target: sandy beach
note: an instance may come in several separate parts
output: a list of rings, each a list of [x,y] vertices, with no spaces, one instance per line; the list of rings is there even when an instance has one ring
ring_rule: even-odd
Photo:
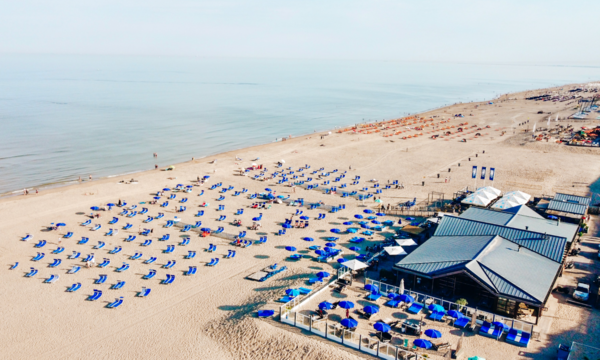
[[[362,201],[331,194],[259,180],[238,173],[255,162],[268,169],[267,173],[290,167],[295,171],[308,164],[311,172],[321,168],[346,174],[346,182],[360,175],[361,183],[347,188],[358,191],[374,178],[383,185],[397,179],[405,188],[384,190],[380,196],[382,204],[394,206],[415,198],[419,204],[432,192],[444,193],[445,200],[464,187],[482,186],[484,181],[471,179],[471,166],[496,168],[494,186],[503,191],[520,190],[536,196],[565,192],[581,195],[600,191],[600,148],[559,145],[555,139],[534,142],[530,132],[534,124],[544,128],[550,115],[554,124],[596,127],[598,120],[553,120],[558,113],[561,119],[577,111],[571,102],[539,102],[523,100],[541,91],[504,95],[489,102],[459,104],[418,115],[436,125],[414,129],[427,123],[373,125],[371,133],[334,130],[221,154],[212,158],[176,164],[174,171],[157,170],[45,190],[35,194],[0,199],[1,304],[0,359],[158,359],[162,358],[243,359],[355,359],[369,356],[306,334],[272,319],[257,319],[256,310],[273,306],[288,287],[303,286],[311,275],[322,270],[335,273],[338,263],[323,264],[307,258],[295,262],[286,260],[290,253],[283,247],[296,246],[301,254],[308,254],[308,246],[325,244],[321,238],[363,209],[377,207],[373,199]],[[554,317],[540,339],[532,344],[522,356],[518,347],[477,337],[468,338],[468,356],[480,355],[488,359],[544,359],[554,355],[559,342],[576,340],[593,344],[600,335],[598,311],[570,306],[558,298],[549,299],[556,304],[547,316]],[[322,210],[303,210],[310,218],[309,228],[288,230],[284,236],[275,236],[283,221],[296,212],[296,208],[276,203],[269,209],[252,209],[248,194],[264,192],[267,187],[282,195],[330,205],[345,205],[347,209],[327,215],[325,220],[314,220]],[[181,232],[179,227],[163,228],[165,222],[176,216],[189,225],[202,220],[202,225],[214,229],[222,225],[228,234],[246,230],[250,239],[268,236],[268,243],[239,249],[218,237],[201,238],[196,232]],[[103,226],[98,231],[79,225],[89,218],[90,208],[121,200],[149,211],[131,218],[118,215],[123,209],[114,207],[91,222]],[[177,184],[194,185],[190,194],[179,192],[167,207],[146,204],[163,188],[174,188]],[[245,277],[274,263],[289,269],[265,282],[250,281]],[[97,264],[108,257],[110,266],[86,268],[81,259],[66,259],[74,250],[84,256],[94,252]],[[218,182],[235,190],[222,194],[208,188]],[[248,230],[257,214],[263,213],[260,231]],[[107,309],[104,305],[122,296],[125,302],[118,309]],[[347,249],[350,235],[342,235],[340,242],[346,256],[355,253]],[[104,292],[98,301],[85,301],[95,288]],[[147,298],[135,297],[144,285],[153,291]],[[61,276],[55,284],[43,284],[52,273]],[[159,284],[170,273],[177,278],[171,285]],[[190,265],[199,268],[195,276],[183,276]],[[72,294],[65,290],[78,281],[83,287]],[[153,268],[158,273],[151,281],[141,279]],[[34,278],[24,278],[30,267],[40,270]],[[211,176],[203,186],[196,186],[196,177]],[[138,236],[139,228],[154,229],[150,236]],[[120,279],[127,284],[117,291],[109,288]],[[192,238],[188,246],[177,245],[185,234]],[[105,284],[93,284],[102,273],[109,276]],[[164,218],[145,223],[146,217],[164,213]],[[215,256],[221,259],[216,267],[204,266]],[[549,90],[559,92],[581,86],[575,84]],[[61,222],[67,225],[47,232],[48,225]],[[30,258],[43,251],[45,259],[33,263]],[[120,229],[116,236],[104,236],[110,227]],[[83,267],[77,274],[66,274],[75,264]],[[56,257],[63,262],[56,268],[47,267]],[[170,260],[177,260],[172,270],[161,267]],[[125,272],[114,271],[125,262],[131,267]],[[168,245],[176,245],[173,254],[162,253]],[[66,249],[60,255],[50,253],[60,245]],[[236,250],[235,259],[223,258],[230,250]],[[42,249],[33,248],[41,239],[48,242]],[[141,262],[150,257],[158,257],[154,265]],[[205,252],[210,243],[218,246],[214,253]],[[140,260],[128,259],[138,251],[144,254]],[[232,192],[246,188],[249,192],[233,197]],[[242,219],[243,227],[232,226],[233,219]],[[107,254],[118,245],[123,248],[119,254]],[[190,250],[198,253],[194,259],[184,259]],[[89,237],[88,244],[76,245],[82,237]],[[149,247],[139,246],[147,238],[153,241]],[[303,237],[315,237],[315,243],[303,242]],[[102,249],[92,249],[100,241],[107,243]],[[19,241],[28,234],[34,235],[31,241]],[[124,242],[129,235],[136,235],[136,241]],[[186,206],[186,212],[174,212],[178,206]],[[120,220],[114,225],[107,224],[114,216]],[[284,168],[275,168],[280,160],[285,160]],[[451,135],[431,139],[450,130]],[[129,230],[121,229],[127,222],[133,225]],[[157,240],[170,233],[170,241]],[[200,210],[206,211],[202,217],[193,216]],[[20,265],[14,270],[8,270],[16,261]],[[235,215],[236,209],[244,209],[243,215]],[[74,237],[61,238],[70,231]],[[177,202],[186,196],[187,203]]]

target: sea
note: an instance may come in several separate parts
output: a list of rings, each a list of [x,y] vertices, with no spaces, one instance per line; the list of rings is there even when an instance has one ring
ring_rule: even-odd
[[[199,158],[210,157],[223,152],[278,141],[283,137],[304,135],[359,123],[391,119],[459,102],[487,100],[505,93],[600,79],[600,66],[552,64],[486,64],[385,61],[315,60],[70,55],[0,55],[0,194],[22,193],[24,188],[40,188],[72,183],[79,178],[97,178],[128,174]]]

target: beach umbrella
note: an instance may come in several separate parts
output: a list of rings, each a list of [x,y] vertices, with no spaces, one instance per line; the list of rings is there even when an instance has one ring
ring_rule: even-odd
[[[298,289],[287,289],[286,292],[287,295],[290,296],[294,297],[299,296],[300,292]]]
[[[300,219],[303,220],[309,220],[309,217],[307,216],[301,216]]]
[[[468,358],[468,360],[485,360],[487,359],[477,356],[472,357]]]
[[[367,214],[372,214],[373,212],[373,211],[369,209],[365,209],[363,212]]]
[[[346,262],[347,260],[343,258],[338,258],[337,261],[338,263],[342,264]]]
[[[456,349],[456,353],[459,354],[459,352],[461,349],[463,345],[464,333],[463,331],[461,335],[461,336],[458,341]]]
[[[317,277],[322,278],[326,278],[330,276],[331,276],[330,273],[322,271],[316,274]]]
[[[390,255],[405,255],[407,254],[402,247],[398,246],[395,246],[391,247],[384,247],[384,250]]]
[[[304,237],[303,240],[311,242],[315,240],[314,239],[310,237]]]
[[[265,188],[265,191],[272,192],[273,190],[269,188]]]
[[[348,225],[346,226],[351,225],[353,224],[351,221],[347,221],[342,224],[344,225]]]
[[[325,240],[328,241],[335,241],[339,240],[339,237],[325,237]]]
[[[349,233],[357,233],[358,229],[354,228],[348,228],[347,231]]]
[[[154,199],[158,200],[158,199],[162,198],[159,196],[155,196]]]
[[[391,292],[389,292],[386,296],[390,299],[394,299],[398,297],[399,295],[395,293]]]
[[[258,317],[268,317],[274,315],[274,310],[259,310],[258,313]]]
[[[108,203],[107,206],[112,207],[116,205],[113,203]]]
[[[364,288],[365,290],[370,291],[378,291],[379,289],[377,285],[371,284],[366,284]]]
[[[329,242],[325,244],[327,247],[334,247],[338,244],[335,243]]]
[[[55,225],[58,227],[61,226],[66,226],[66,224],[64,223],[59,223]]]
[[[172,189],[168,188],[163,188],[163,191],[169,191]]]
[[[431,338],[438,339],[436,338],[441,338],[442,336],[441,332],[437,330],[433,329],[428,329],[424,331],[425,335]]]
[[[353,328],[357,327],[358,323],[355,319],[350,318],[346,318],[341,321],[341,325],[347,328]]]
[[[400,239],[395,241],[400,246],[414,246],[418,244],[414,241],[415,240],[410,239]]]
[[[471,325],[471,329],[475,329],[476,325],[477,311],[474,311],[472,315],[471,322],[470,327]]]
[[[323,250],[328,253],[332,252],[334,250],[330,247],[325,246]]]
[[[369,226],[365,224],[361,224],[361,228],[366,229],[370,229],[370,226]]]
[[[361,233],[368,236],[370,236],[374,234],[374,232],[370,230],[366,230]]]
[[[359,222],[358,223],[358,224],[362,225],[366,225],[369,223],[366,221],[361,221]]]
[[[361,251],[361,248],[354,246],[352,247],[350,247],[349,250],[356,251],[356,252]]]
[[[398,293],[401,295],[404,294],[405,287],[404,283],[404,279],[402,278],[400,282]]]
[[[315,253],[318,255],[325,255],[328,253],[325,251],[320,249],[316,249],[318,250],[315,250]]]
[[[382,224],[387,226],[391,226],[393,225],[393,221],[391,220],[385,220],[387,221],[383,221]]]
[[[447,315],[453,318],[458,319],[462,318],[463,316],[463,314],[458,311],[454,310],[450,310]]]
[[[428,349],[432,347],[432,343],[430,341],[423,339],[417,339],[413,341],[413,343],[414,345],[420,348]]]
[[[413,303],[415,301],[414,298],[410,295],[406,294],[402,294],[397,298],[400,300],[406,303]]]
[[[375,220],[378,218],[375,216],[370,216],[366,218],[369,220]]]
[[[333,233],[339,233],[342,231],[339,229],[336,228],[329,230]]]
[[[367,306],[363,308],[363,310],[364,312],[370,314],[375,314],[379,312],[379,308],[376,306]]]
[[[319,309],[324,310],[328,310],[333,308],[333,304],[330,303],[326,301],[322,302],[318,305]]]
[[[91,210],[98,211],[99,209],[99,207],[95,206],[94,206],[90,208]]]
[[[363,216],[359,214],[357,214],[353,216],[357,219],[363,219]]]
[[[390,325],[380,322],[376,322],[374,325],[374,329],[378,331],[384,332],[386,333],[390,331],[391,329]]]
[[[406,220],[411,221],[415,220],[415,218],[411,217],[406,217]]]
[[[385,216],[385,214],[383,213],[378,212],[378,213],[375,214],[378,216]]]
[[[381,222],[377,220],[372,220],[371,223],[376,224],[381,224]]]
[[[339,308],[348,309],[354,308],[355,304],[349,301],[342,301],[338,303]]]
[[[498,321],[496,322],[491,323],[496,327],[502,328],[503,330],[508,329],[508,326],[505,324],[501,322]]]
[[[357,270],[368,267],[367,265],[357,260],[351,260],[343,263],[344,266],[349,268],[352,270]]]
[[[380,199],[376,199],[375,201],[376,203],[380,203],[383,201]]]
[[[285,250],[292,252],[296,251],[296,248],[291,246],[287,246],[286,248],[285,246]]]
[[[429,310],[439,312],[445,312],[445,310],[441,305],[437,304],[430,304],[428,307]]]

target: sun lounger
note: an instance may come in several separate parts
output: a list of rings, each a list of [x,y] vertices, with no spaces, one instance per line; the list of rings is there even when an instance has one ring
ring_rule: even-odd
[[[209,248],[207,250],[208,252],[212,252],[216,251],[217,247],[217,246],[213,244],[209,244]]]
[[[153,221],[154,219],[153,217],[149,216],[148,215],[147,219],[146,219],[142,222],[148,223]]]
[[[113,302],[106,305],[107,308],[116,308],[120,306],[123,302],[123,297],[119,297],[121,298],[118,298]]]
[[[117,223],[119,219],[115,217],[112,217],[114,218],[110,221],[109,222],[108,224],[112,225],[113,224]]]
[[[151,230],[150,229],[146,229],[139,234],[142,236],[148,236],[150,234]]]
[[[142,257],[142,253],[140,253],[136,252],[134,255],[130,256],[129,260],[136,260],[141,258]]]
[[[471,322],[470,318],[466,317],[463,317],[456,320],[455,320],[453,325],[460,328],[464,328]]]
[[[65,291],[70,292],[74,292],[80,289],[82,285],[80,284],[82,283],[76,283],[72,285],[70,286],[72,287],[70,287]]]
[[[38,272],[38,270],[32,267],[30,268],[30,272],[25,275],[25,277],[31,277],[35,276]]]
[[[47,244],[47,241],[45,240],[41,240],[36,244],[33,246],[36,248],[41,248]]]
[[[138,213],[142,214],[146,214],[148,212],[148,208],[142,208],[142,210]]]
[[[366,298],[371,301],[376,301],[382,297],[382,295],[378,293],[370,293]]]
[[[81,226],[85,226],[90,225],[92,220],[90,219],[86,220],[85,222],[81,223]]]
[[[170,234],[167,234],[163,235],[160,239],[159,237],[159,241],[166,241],[170,239]]]
[[[107,280],[107,276],[106,274],[102,274],[98,276],[100,277],[99,278],[95,280],[94,284],[102,284]]]
[[[182,242],[178,245],[182,246],[185,246],[190,244],[190,238],[188,237],[184,238],[183,238]]]
[[[432,311],[429,315],[429,319],[436,321],[443,321],[444,317],[446,313],[444,312]]]
[[[501,336],[504,328],[496,327],[492,324],[486,321],[484,321],[479,330],[480,335],[496,339],[497,341]]]
[[[44,258],[45,254],[43,253],[37,253],[37,255],[31,259],[33,260],[31,261],[38,261]]]
[[[120,246],[116,246],[113,250],[109,251],[109,254],[116,254],[122,251],[122,247]]]
[[[74,274],[78,272],[81,268],[80,266],[74,266],[69,270],[68,269],[67,274]]]
[[[93,261],[95,257],[93,253],[92,254],[88,254],[85,258],[82,258],[82,262],[86,262],[90,261],[91,262]]]
[[[142,279],[147,280],[153,278],[156,274],[156,270],[151,269],[148,274],[143,276]]]
[[[86,244],[89,240],[89,238],[87,237],[82,237],[82,239],[76,244],[82,245]]]
[[[114,270],[117,272],[123,272],[129,269],[130,265],[126,263],[122,263],[124,264],[120,267]]]
[[[185,259],[193,259],[196,255],[196,251],[188,251],[188,255],[185,256]]]
[[[152,242],[152,240],[150,239],[148,239],[144,241],[145,242],[139,245],[141,246],[149,246]]]
[[[92,248],[95,249],[100,249],[104,247],[105,245],[105,243],[101,241],[100,242],[99,240],[97,245]]]
[[[158,215],[154,218],[156,219],[160,219],[164,217],[165,216],[164,213],[158,213]]]
[[[64,238],[71,238],[73,236],[73,232],[69,232],[62,237]]]
[[[69,258],[67,259],[75,259],[79,258],[81,253],[79,252],[73,251],[73,253],[67,257]]]
[[[13,270],[17,268],[19,264],[19,262],[14,262],[16,263],[12,265],[9,269],[9,270]]]
[[[162,253],[171,253],[173,252],[175,247],[173,246],[175,245],[168,245],[166,249],[162,251],[164,252]]]
[[[236,251],[234,250],[228,250],[228,254],[224,257],[227,258],[231,258],[235,257],[236,253]]]
[[[180,203],[186,203],[188,200],[188,198],[182,198],[180,201]]]
[[[415,314],[417,314],[421,312],[424,306],[423,304],[418,303],[414,302],[416,303],[412,303],[410,307],[407,310],[407,312]]]
[[[200,228],[202,225],[202,221],[196,221],[195,226],[194,224],[193,228]]]
[[[189,268],[184,274],[184,275],[189,276],[196,274],[197,271],[197,267],[195,266],[189,266]]]
[[[136,238],[136,236],[134,235],[129,235],[128,238],[127,238],[123,241],[130,242],[131,242],[135,240]]]
[[[98,224],[96,225],[92,228],[89,230],[93,231],[96,231],[100,229],[102,227],[100,226],[102,225]]]
[[[50,283],[50,284],[55,282],[59,279],[59,275],[53,274],[50,277],[44,280],[44,283]]]
[[[87,298],[88,301],[95,301],[99,299],[102,295],[102,291],[100,290],[94,289],[94,293]]]
[[[156,257],[152,257],[144,261],[144,264],[150,264],[154,263],[157,259]]]
[[[52,254],[58,254],[62,253],[65,249],[66,248],[62,247],[59,246],[58,248],[53,251],[52,250]]]
[[[29,234],[27,235],[20,240],[25,241],[27,241],[32,239],[33,237],[33,235]]]
[[[159,206],[163,207],[167,207],[169,203],[170,202],[166,201],[164,202]]]
[[[125,210],[125,209],[120,213],[118,215],[124,216],[128,214],[128,210]]]
[[[137,215],[137,211],[133,211],[131,212],[126,216],[129,217],[135,217]]]
[[[528,345],[530,341],[531,335],[530,333],[519,330],[513,328],[509,330],[509,331],[506,338],[506,342],[517,346],[524,347],[528,347]]]
[[[216,266],[219,262],[219,258],[212,258],[210,262],[205,265],[209,266]]]
[[[121,289],[125,284],[125,281],[118,281],[118,282],[114,284],[109,288],[115,290]]]
[[[61,264],[62,260],[60,259],[54,259],[52,263],[47,266],[52,268],[56,267]]]
[[[151,290],[150,288],[146,288],[144,286],[140,292],[138,292],[137,297],[146,297],[150,294]]]
[[[110,264],[110,259],[106,258],[104,258],[102,263],[98,264],[97,266],[101,268],[104,268]]]
[[[166,269],[171,269],[176,263],[176,261],[174,260],[169,260],[167,264],[163,265],[162,267]]]
[[[161,281],[161,284],[170,284],[174,281],[175,277],[175,275],[167,274],[165,279]]]
[[[187,225],[180,231],[182,232],[186,232],[190,230],[191,230],[191,225]]]

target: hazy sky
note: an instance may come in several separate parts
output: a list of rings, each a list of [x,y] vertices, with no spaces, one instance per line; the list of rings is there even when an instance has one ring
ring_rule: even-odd
[[[196,0],[0,0],[0,53],[72,53],[83,54],[182,55],[220,57],[265,57],[457,61],[512,62],[559,62],[600,63],[600,48],[595,40],[600,32],[595,24],[600,10],[600,0],[563,1],[545,0],[440,0],[218,0],[208,1]]]

